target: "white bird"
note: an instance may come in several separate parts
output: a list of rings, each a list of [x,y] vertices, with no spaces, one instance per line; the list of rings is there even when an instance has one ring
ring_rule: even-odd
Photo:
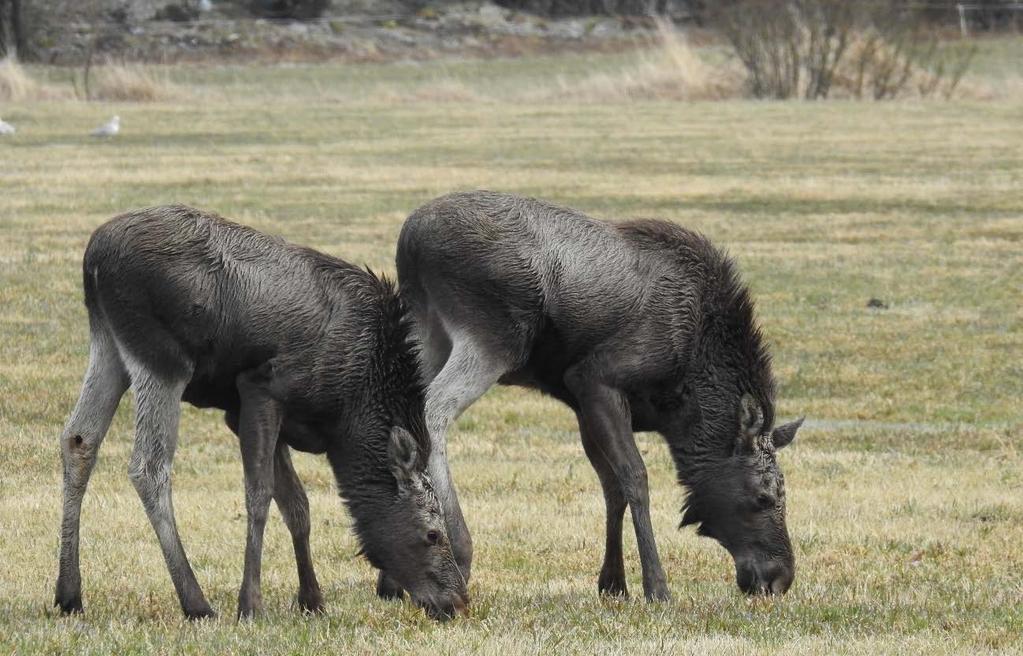
[[[90,135],[97,137],[112,137],[118,134],[120,129],[120,120],[119,116],[115,115],[109,121],[92,131]]]
[[[12,135],[16,133],[16,128],[12,125],[0,119],[0,136]]]

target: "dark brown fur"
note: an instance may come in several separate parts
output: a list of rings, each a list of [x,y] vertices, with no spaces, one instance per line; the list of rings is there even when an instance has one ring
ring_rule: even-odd
[[[701,522],[701,533],[717,538],[735,557],[738,585],[748,591],[780,592],[788,588],[794,574],[794,561],[785,524],[784,482],[773,451],[791,441],[798,424],[775,428],[775,387],[770,358],[754,316],[753,302],[732,261],[701,235],[671,223],[647,220],[613,224],[533,199],[482,191],[445,195],[413,212],[399,237],[397,263],[401,288],[416,318],[429,388],[426,414],[435,449],[443,445],[443,432],[452,419],[495,382],[536,388],[566,403],[578,416],[584,447],[600,478],[607,504],[607,545],[599,585],[601,592],[625,592],[621,542],[622,514],[631,507],[643,568],[644,591],[650,599],[666,598],[668,593],[650,525],[646,473],[631,431],[658,431],[667,439],[680,480],[689,490],[684,524]],[[460,563],[472,555],[459,552],[459,544],[471,545],[444,465],[431,465]]]

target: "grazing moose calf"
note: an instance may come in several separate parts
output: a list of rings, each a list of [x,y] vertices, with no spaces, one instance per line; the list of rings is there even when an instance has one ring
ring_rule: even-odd
[[[566,403],[576,412],[585,451],[598,475],[606,501],[606,548],[597,588],[603,593],[627,594],[622,551],[623,514],[628,505],[637,535],[646,598],[654,600],[670,597],[656,548],[650,519],[646,471],[632,434],[635,430],[660,432],[666,439],[681,481],[689,490],[681,525],[700,524],[699,533],[716,539],[734,556],[737,585],[746,592],[784,593],[794,579],[794,558],[786,527],[784,481],[774,453],[792,440],[802,420],[774,428],[774,384],[768,354],[754,319],[752,302],[731,261],[701,236],[671,223],[656,221],[608,223],[532,199],[480,191],[443,196],[413,212],[400,234],[397,256],[399,284],[417,323],[427,391],[426,420],[433,443],[429,465],[461,570],[468,573],[472,547],[445,460],[445,430],[471,404],[496,382],[536,388]],[[382,575],[377,592],[394,594],[395,583]]]
[[[214,614],[197,582],[179,539],[171,498],[171,465],[177,442],[180,401],[222,409],[241,446],[248,520],[243,579],[239,595],[238,616],[249,617],[261,609],[260,570],[263,534],[271,497],[275,500],[292,535],[299,575],[299,604],[307,611],[319,611],[323,603],[309,553],[309,502],[290,461],[289,449],[326,454],[350,511],[361,547],[370,562],[411,592],[412,599],[434,617],[448,617],[465,609],[465,582],[454,563],[442,511],[425,470],[430,448],[423,417],[424,395],[402,305],[389,283],[340,260],[278,240],[196,209],[174,206],[141,210],[116,217],[96,230],[86,250],[83,266],[84,290],[90,325],[90,359],[81,395],[61,437],[64,478],[64,505],[55,603],[66,613],[82,611],[79,565],[79,519],[82,499],[102,441],[121,397],[130,385],[136,397],[136,438],[128,472],[156,532],[185,616],[194,619]]]

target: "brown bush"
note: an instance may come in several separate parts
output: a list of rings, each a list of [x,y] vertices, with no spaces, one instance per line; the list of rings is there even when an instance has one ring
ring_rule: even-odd
[[[845,91],[857,97],[870,96],[878,100],[913,94],[927,96],[935,94],[951,95],[967,70],[973,55],[972,49],[942,47],[920,12],[901,0],[879,0],[860,2],[841,0],[739,0],[720,5],[714,13],[714,19],[746,70],[749,90],[754,97],[819,99],[829,97],[837,83]]]

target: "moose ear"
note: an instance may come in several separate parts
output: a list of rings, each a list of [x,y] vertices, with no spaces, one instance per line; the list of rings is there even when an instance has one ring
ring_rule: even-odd
[[[776,449],[780,449],[791,443],[795,437],[798,430],[806,418],[802,417],[797,420],[777,427],[772,431],[772,441]]]
[[[762,410],[757,402],[749,393],[742,395],[739,406],[739,433],[736,444],[735,453],[753,453],[756,437],[760,434],[764,419]]]
[[[391,431],[388,449],[389,466],[390,470],[397,480],[400,487],[407,485],[411,479],[418,456],[418,448],[415,440],[411,434],[402,427],[394,426]]]

